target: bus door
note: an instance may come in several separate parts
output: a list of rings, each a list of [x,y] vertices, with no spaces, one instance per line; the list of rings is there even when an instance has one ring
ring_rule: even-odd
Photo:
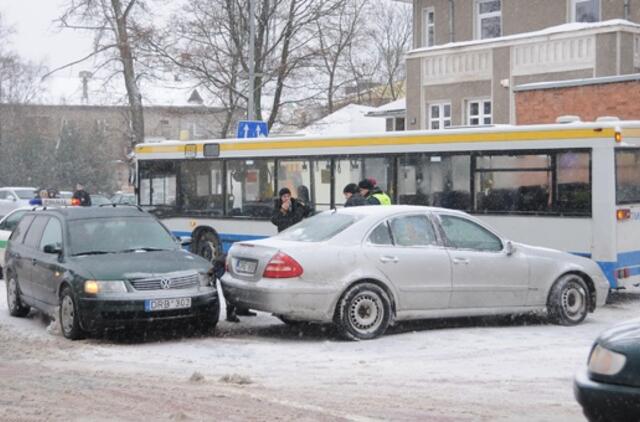
[[[616,180],[616,205],[615,209],[616,223],[616,249],[617,255],[616,264],[613,273],[615,280],[614,288],[622,288],[640,284],[640,148],[617,148],[615,152]]]

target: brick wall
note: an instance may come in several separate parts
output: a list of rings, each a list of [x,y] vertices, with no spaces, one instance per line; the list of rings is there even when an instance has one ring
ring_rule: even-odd
[[[625,120],[640,120],[640,81],[633,81],[573,87],[546,89],[516,92],[516,121],[518,125],[529,124],[554,123],[559,115],[578,115],[582,121],[592,121],[601,116],[615,116]]]

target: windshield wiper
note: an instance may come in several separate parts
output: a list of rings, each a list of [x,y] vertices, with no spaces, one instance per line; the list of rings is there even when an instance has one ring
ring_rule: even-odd
[[[170,249],[159,248],[149,247],[136,247],[138,248],[133,248],[120,251],[118,252],[121,253],[128,253],[140,251],[150,252],[157,251],[166,251]]]
[[[86,251],[88,252],[83,252],[71,255],[74,256],[78,256],[93,255],[97,255],[113,253],[114,252],[104,251]]]

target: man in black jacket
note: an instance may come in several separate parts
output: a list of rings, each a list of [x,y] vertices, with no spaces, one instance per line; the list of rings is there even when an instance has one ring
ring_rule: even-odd
[[[291,197],[291,191],[287,188],[282,188],[279,192],[279,197],[275,203],[275,208],[270,221],[277,227],[279,233],[284,230],[301,221],[304,217],[306,213],[306,206],[302,203]]]
[[[367,205],[365,200],[359,192],[358,185],[354,183],[350,183],[344,187],[343,191],[346,201],[343,207],[360,206]]]
[[[84,190],[84,186],[82,184],[78,183],[76,186],[76,190],[73,194],[72,200],[73,199],[79,201],[78,205],[83,206],[91,206],[91,198],[89,194],[89,193]]]

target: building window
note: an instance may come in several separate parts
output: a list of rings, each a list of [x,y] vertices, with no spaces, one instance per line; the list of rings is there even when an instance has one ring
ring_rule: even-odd
[[[572,21],[577,22],[596,22],[600,21],[600,0],[572,0],[571,5],[571,9]]]
[[[501,0],[477,0],[476,5],[476,38],[481,39],[494,38],[502,36],[501,13]]]
[[[451,126],[451,103],[440,103],[438,104],[432,104],[429,106],[429,110],[428,129],[434,130],[443,129]]]
[[[386,130],[387,132],[398,131],[404,131],[405,129],[405,118],[403,117],[391,117],[386,119]]]
[[[423,47],[430,47],[435,45],[435,13],[433,8],[424,8],[423,11]]]
[[[491,100],[485,99],[487,100],[473,100],[467,102],[467,123],[469,126],[488,125],[492,124],[492,107]]]

